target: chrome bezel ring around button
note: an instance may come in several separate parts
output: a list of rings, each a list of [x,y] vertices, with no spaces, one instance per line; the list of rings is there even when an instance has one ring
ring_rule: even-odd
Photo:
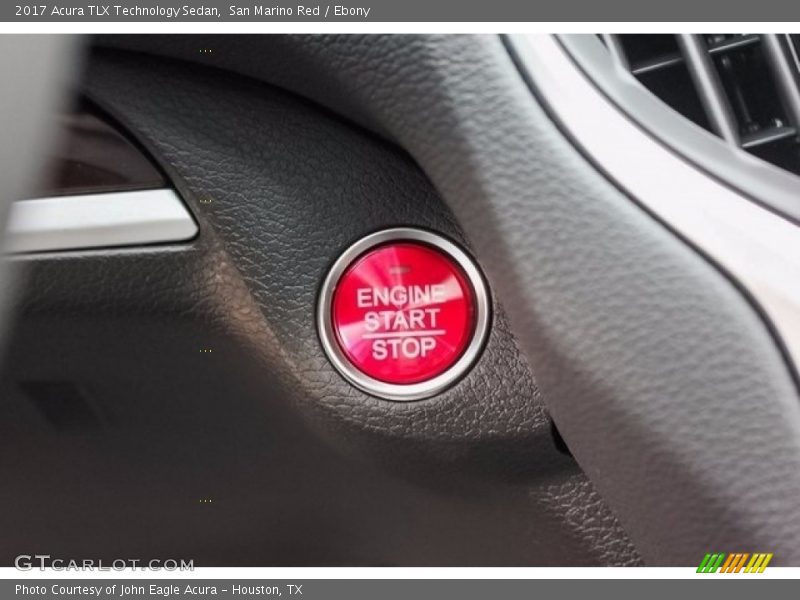
[[[348,382],[365,392],[381,398],[396,401],[413,401],[435,396],[453,385],[468,372],[480,355],[488,334],[491,315],[491,307],[488,287],[482,274],[473,260],[458,245],[438,234],[417,228],[392,228],[368,235],[348,247],[335,262],[324,279],[317,303],[317,327],[321,343],[326,355],[335,368]],[[350,265],[359,257],[374,247],[391,242],[417,242],[437,248],[456,262],[466,276],[472,289],[475,306],[474,326],[471,340],[456,362],[445,371],[426,381],[409,384],[397,384],[384,382],[366,375],[352,363],[338,343],[332,319],[332,308],[334,292],[341,277]]]

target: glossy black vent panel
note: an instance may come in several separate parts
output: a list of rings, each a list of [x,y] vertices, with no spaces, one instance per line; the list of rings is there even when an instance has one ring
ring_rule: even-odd
[[[82,104],[73,110],[60,115],[57,120],[57,134],[50,141],[44,173],[34,192],[35,197],[131,191],[166,187],[168,182],[145,153],[132,141],[110,119],[88,104]]]
[[[701,127],[719,136],[729,143],[793,173],[800,174],[800,86],[800,64],[797,57],[797,36],[769,34],[653,35],[605,35],[601,36],[615,60],[634,75],[645,87],[671,107]]]

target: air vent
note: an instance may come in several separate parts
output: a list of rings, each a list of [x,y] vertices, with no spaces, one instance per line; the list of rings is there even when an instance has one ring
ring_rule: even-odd
[[[631,73],[649,90],[674,109],[701,127],[717,135],[727,142],[795,174],[800,174],[800,69],[795,36],[768,34],[728,34],[698,35],[683,34],[679,35],[601,35],[615,62]]]

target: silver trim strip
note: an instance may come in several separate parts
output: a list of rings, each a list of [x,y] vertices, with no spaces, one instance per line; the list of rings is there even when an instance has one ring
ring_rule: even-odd
[[[554,36],[532,36],[514,35],[510,39],[528,75],[550,109],[575,140],[618,184],[659,217],[701,249],[741,283],[761,306],[772,322],[796,365],[800,365],[800,230],[789,221],[763,208],[712,178],[661,144],[634,124],[596,88],[576,66]]]
[[[791,124],[795,127],[800,127],[800,90],[798,86],[798,77],[795,64],[789,60],[787,53],[794,52],[794,45],[786,34],[780,36],[776,34],[762,34],[762,45],[778,87],[783,96],[785,108],[789,114]],[[786,51],[782,44],[784,40],[787,45]]]
[[[626,70],[630,70],[631,68],[623,47],[619,35],[609,34],[602,34],[602,38],[610,55],[614,62]]]
[[[488,290],[484,279],[477,267],[467,254],[453,243],[437,234],[413,228],[393,228],[369,235],[347,248],[334,264],[323,282],[317,306],[317,325],[321,342],[326,354],[339,373],[359,389],[376,396],[394,401],[412,401],[434,396],[449,387],[465,374],[479,356],[488,333],[490,318],[490,307]],[[336,285],[340,277],[355,259],[371,248],[390,241],[418,241],[438,248],[455,260],[466,274],[474,291],[476,307],[475,329],[470,343],[462,355],[450,369],[428,381],[406,385],[391,384],[369,377],[355,367],[345,355],[337,342],[331,316],[331,306]]]
[[[174,190],[167,189],[66,196],[16,201],[11,208],[4,241],[4,252],[9,253],[22,253],[124,246],[183,241],[193,238],[198,233],[198,227]]]
[[[738,146],[740,142],[738,129],[733,117],[733,113],[723,90],[722,84],[715,68],[704,41],[697,34],[677,34],[677,41],[686,62],[690,75],[694,82],[707,117],[714,131],[729,143]]]

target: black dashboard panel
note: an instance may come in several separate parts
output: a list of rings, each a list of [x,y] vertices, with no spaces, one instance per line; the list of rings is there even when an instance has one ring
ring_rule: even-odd
[[[2,455],[25,458],[1,463],[4,477],[22,482],[6,500],[4,561],[11,561],[11,549],[32,541],[62,554],[184,555],[201,565],[302,564],[415,565],[637,564],[639,559],[618,524],[571,457],[559,449],[529,366],[520,355],[499,305],[483,357],[467,377],[437,398],[402,405],[375,399],[350,387],[327,362],[316,335],[314,308],[321,278],[338,253],[365,233],[390,226],[411,225],[436,230],[463,241],[461,230],[432,185],[403,150],[303,99],[270,86],[212,68],[125,52],[97,51],[90,60],[84,92],[146,146],[187,201],[202,230],[193,243],[161,248],[69,253],[19,259],[29,276],[3,382]],[[47,384],[70,387],[75,409],[92,417],[55,423],[41,409]]]

